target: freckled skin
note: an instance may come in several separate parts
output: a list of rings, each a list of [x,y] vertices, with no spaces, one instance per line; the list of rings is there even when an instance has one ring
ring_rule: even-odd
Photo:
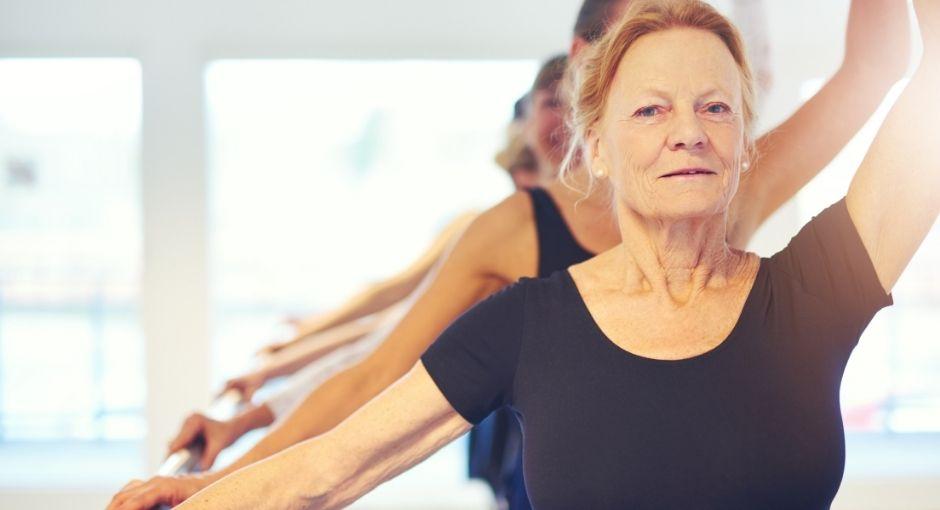
[[[672,29],[641,37],[626,53],[618,68],[603,117],[594,131],[595,163],[608,167],[621,206],[642,216],[683,218],[714,215],[728,206],[739,184],[739,164],[743,154],[744,126],[740,74],[730,53],[718,37],[708,32],[692,29]],[[659,178],[666,173],[688,167],[700,167],[714,171],[718,175],[690,178]],[[696,54],[695,60],[687,58],[690,53]]]

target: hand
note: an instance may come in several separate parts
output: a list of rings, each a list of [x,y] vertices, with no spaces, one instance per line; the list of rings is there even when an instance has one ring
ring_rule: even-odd
[[[267,376],[261,371],[256,371],[228,380],[225,384],[223,389],[220,393],[220,395],[230,390],[234,390],[238,391],[246,402],[250,401],[255,392],[267,382]]]
[[[122,488],[112,499],[106,510],[148,510],[159,505],[175,506],[181,503],[214,481],[213,477],[201,475],[189,475],[176,477],[155,477],[145,482],[138,480],[133,480]]]
[[[169,453],[185,448],[197,441],[201,441],[203,445],[201,456],[199,460],[199,466],[202,471],[210,468],[221,451],[239,438],[241,434],[234,420],[224,421],[213,420],[199,413],[193,413],[185,420],[178,435],[169,443]]]
[[[282,350],[289,345],[290,345],[290,341],[274,341],[257,350],[255,354],[258,357],[265,357],[273,355],[277,353]]]

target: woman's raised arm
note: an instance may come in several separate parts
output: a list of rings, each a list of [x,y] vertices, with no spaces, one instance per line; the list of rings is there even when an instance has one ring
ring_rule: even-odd
[[[751,163],[750,174],[743,182],[733,205],[732,227],[729,233],[729,243],[742,249],[760,225],[827,165],[856,133],[881,103],[890,87],[902,77],[908,66],[910,55],[910,30],[906,2],[895,0],[852,0],[845,37],[845,52],[841,66],[820,90],[784,122],[756,141],[757,159]]]
[[[889,292],[929,231],[940,211],[940,91],[940,3],[936,0],[915,0],[914,4],[925,50],[918,68],[883,124],[851,184],[846,199],[847,208],[884,289]]]

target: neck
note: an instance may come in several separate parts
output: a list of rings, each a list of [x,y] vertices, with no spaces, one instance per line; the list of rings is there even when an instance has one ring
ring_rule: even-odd
[[[708,288],[722,287],[729,284],[747,261],[746,254],[730,249],[726,242],[726,214],[676,220],[650,219],[620,206],[619,214],[622,243],[624,290],[630,293],[651,291],[675,305],[681,305],[693,300]]]

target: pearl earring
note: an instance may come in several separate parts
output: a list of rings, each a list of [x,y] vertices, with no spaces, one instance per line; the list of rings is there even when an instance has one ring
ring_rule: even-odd
[[[608,173],[606,168],[603,164],[599,163],[594,166],[592,174],[597,178],[605,178]]]

